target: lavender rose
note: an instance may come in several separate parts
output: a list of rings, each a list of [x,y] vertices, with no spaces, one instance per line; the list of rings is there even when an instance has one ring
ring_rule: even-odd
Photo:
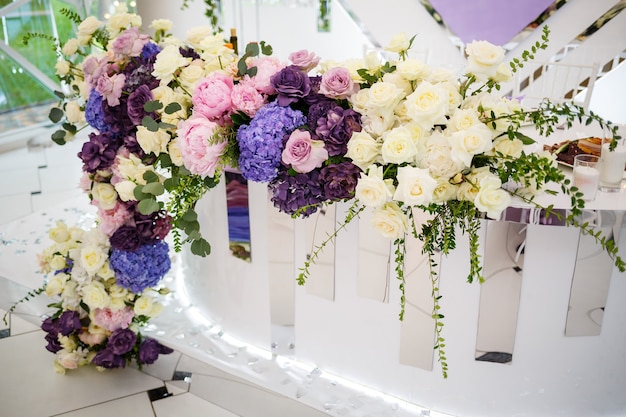
[[[159,354],[170,354],[174,350],[161,344],[156,340],[151,338],[147,338],[139,345],[138,360],[139,364],[151,364],[155,362],[158,358]]]
[[[346,99],[359,90],[359,85],[354,82],[351,78],[349,70],[347,68],[339,67],[335,67],[323,74],[320,87],[320,93],[335,99]]]
[[[114,355],[122,355],[130,351],[134,346],[137,340],[137,336],[131,329],[125,328],[127,329],[118,329],[113,332],[109,337],[107,344],[106,349],[110,350]]]
[[[289,136],[282,153],[282,160],[284,164],[291,165],[296,172],[302,173],[306,173],[322,166],[323,162],[328,159],[328,153],[324,147],[324,142],[317,140],[312,140],[311,136],[309,131],[297,129]]]
[[[121,368],[125,367],[126,361],[122,356],[116,355],[109,349],[103,349],[96,354],[92,360],[92,362],[94,365],[109,369],[117,368]]]
[[[311,91],[309,81],[309,77],[296,66],[287,66],[270,78],[270,80],[272,85],[278,94],[277,101],[280,106],[287,106],[292,103],[294,103],[308,95]]]
[[[300,50],[290,54],[288,58],[293,64],[295,66],[299,67],[302,71],[307,72],[317,66],[321,58],[314,53],[307,50]]]

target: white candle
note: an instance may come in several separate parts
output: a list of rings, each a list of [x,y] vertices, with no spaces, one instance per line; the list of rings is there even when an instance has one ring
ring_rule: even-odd
[[[599,182],[600,174],[598,168],[587,166],[576,166],[573,170],[574,184],[584,195],[583,200],[593,200],[595,197]]]
[[[601,156],[600,177],[600,185],[619,186],[623,177],[626,164],[626,146],[622,145],[618,145],[613,151],[609,151],[609,143],[604,143],[602,146]]]

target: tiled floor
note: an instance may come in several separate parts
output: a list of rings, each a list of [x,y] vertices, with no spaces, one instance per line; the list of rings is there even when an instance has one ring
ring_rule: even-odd
[[[160,358],[156,363],[139,370],[131,368],[100,373],[92,368],[86,367],[61,375],[54,373],[52,355],[44,349],[45,343],[43,333],[36,324],[37,318],[14,314],[8,316],[8,324],[0,322],[0,417],[45,417],[49,416],[80,417],[108,417],[112,415],[142,417],[175,417],[198,416],[226,417],[237,416],[261,417],[280,416],[320,416],[325,414],[294,400],[270,391],[178,351]],[[81,146],[80,139],[61,148],[40,137],[35,142],[45,144],[19,148],[0,153],[0,227],[29,215],[81,197],[76,185],[80,176],[80,162],[76,156]],[[0,235],[0,245],[10,244],[11,237]],[[3,256],[2,262],[7,262],[7,257]]]

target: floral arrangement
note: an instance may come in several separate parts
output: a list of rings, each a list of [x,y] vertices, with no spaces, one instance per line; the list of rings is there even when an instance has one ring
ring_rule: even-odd
[[[328,242],[365,209],[373,210],[373,227],[395,243],[396,275],[404,291],[405,236],[410,233],[424,242],[423,251],[429,255],[439,358],[445,377],[447,369],[437,270],[433,255],[455,249],[457,228],[469,236],[471,257],[468,281],[482,281],[477,232],[484,217],[497,219],[514,197],[535,205],[534,198],[553,182],[571,198],[572,208],[565,221],[594,236],[622,272],[626,268],[614,243],[578,220],[584,206],[581,193],[569,183],[551,155],[526,152],[524,146],[534,141],[519,132],[520,124],[531,121],[541,134],[550,135],[559,124],[583,120],[616,130],[611,124],[573,104],[556,105],[546,100],[536,109],[523,109],[517,100],[500,97],[499,86],[547,44],[549,31],[527,52],[505,65],[503,49],[480,40],[467,45],[468,67],[462,77],[409,57],[414,38],[399,33],[386,49],[399,57],[387,62],[375,54],[341,63],[323,62],[312,51],[294,51],[286,63],[271,55],[271,47],[263,42],[248,44],[240,57],[220,34],[212,35],[212,28],[191,28],[183,41],[170,36],[171,21],[153,21],[154,38],[140,33],[141,18],[122,9],[105,24],[92,17],[82,20],[70,11],[65,13],[78,24],[77,38],[57,45],[63,53],[56,69],[66,88],[58,108],[51,110],[50,118],[62,125],[52,138],[61,145],[87,124],[94,129],[79,154],[85,175],[81,184],[98,210],[98,231],[70,233],[44,255],[44,270],[58,271],[45,289],[50,295],[61,294],[60,315],[44,324],[56,352],[77,352],[62,345],[78,331],[80,355],[90,346],[79,340],[85,321],[100,329],[109,325],[103,314],[129,326],[108,331],[91,363],[121,365],[116,344],[130,346],[129,340],[118,340],[117,334],[149,320],[144,298],[167,270],[165,236],[172,230],[175,251],[188,242],[193,253],[203,256],[210,254],[210,244],[201,237],[195,206],[202,195],[218,183],[225,168],[238,169],[246,180],[267,184],[270,199],[279,210],[295,217],[307,217],[329,203],[352,201],[345,220],[310,256],[296,280],[305,285],[310,267]],[[147,343],[138,334],[132,349],[122,354],[142,362],[141,343]],[[96,286],[111,299],[106,306],[88,301],[94,293],[90,286]],[[424,224],[415,224],[413,210],[424,210],[433,216]],[[100,312],[109,305],[120,306],[122,311]],[[124,292],[124,307],[116,302]],[[74,298],[63,299],[67,288]],[[400,320],[405,312],[402,295]],[[101,260],[97,269],[90,263]]]

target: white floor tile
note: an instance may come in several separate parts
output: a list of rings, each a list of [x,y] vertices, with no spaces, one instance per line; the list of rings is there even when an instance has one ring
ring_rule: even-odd
[[[126,416],[139,417],[154,417],[152,406],[147,393],[141,393],[114,400],[66,413],[60,414],[54,417],[105,417],[118,416],[122,417]]]
[[[178,381],[166,381],[165,384],[168,391],[169,392],[173,395],[177,395],[188,392],[189,388],[189,383],[188,383],[184,381],[176,380]]]
[[[0,380],[0,391],[2,398],[0,414],[12,417],[47,417],[102,403],[164,386],[162,381],[131,368],[99,372],[93,367],[83,367],[69,372],[65,375],[56,374],[53,369],[53,355],[45,349],[44,332],[37,331],[7,338],[0,339],[0,368],[3,376]]]
[[[32,213],[31,195],[29,191],[28,193],[23,193],[7,196],[0,196],[0,224],[5,224],[18,219]]]
[[[196,396],[189,393],[182,394],[169,397],[154,402],[152,402],[156,417],[194,417],[198,416],[213,417],[238,417],[238,416]]]

